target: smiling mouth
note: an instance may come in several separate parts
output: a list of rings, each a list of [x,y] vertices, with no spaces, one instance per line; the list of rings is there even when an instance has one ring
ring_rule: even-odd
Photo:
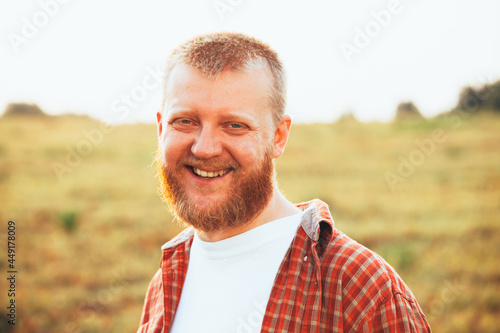
[[[232,170],[232,168],[225,169],[216,171],[206,171],[190,166],[189,167],[191,170],[195,175],[203,178],[210,179],[224,176],[226,174]]]

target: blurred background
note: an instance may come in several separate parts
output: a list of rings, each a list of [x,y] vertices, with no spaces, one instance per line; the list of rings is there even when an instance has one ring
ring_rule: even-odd
[[[160,263],[160,246],[183,228],[171,217],[158,196],[152,161],[156,145],[155,114],[160,104],[160,81],[165,59],[176,45],[197,34],[223,30],[245,32],[268,42],[279,53],[287,69],[289,86],[288,110],[295,122],[285,154],[277,162],[279,186],[293,203],[318,198],[329,204],[338,228],[362,244],[382,255],[399,273],[413,291],[435,332],[500,332],[500,220],[500,43],[500,4],[496,1],[360,1],[356,2],[232,0],[166,1],[94,1],[32,0],[0,5],[1,49],[0,84],[0,244],[7,243],[8,220],[16,221],[17,315],[14,331],[1,310],[0,332],[132,332],[137,329],[147,285]],[[6,249],[0,260],[2,294],[7,291],[8,258]],[[5,310],[9,299],[2,297],[0,307]]]

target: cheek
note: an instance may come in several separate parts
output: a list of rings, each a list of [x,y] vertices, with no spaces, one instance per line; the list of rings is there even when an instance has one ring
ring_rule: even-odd
[[[190,141],[183,137],[179,135],[169,135],[168,133],[162,138],[162,142],[160,142],[162,153],[166,163],[169,164],[176,163],[176,161],[189,151],[191,146]]]
[[[257,167],[264,157],[265,153],[267,147],[266,142],[253,142],[253,140],[245,140],[243,141],[232,145],[232,149],[231,154],[235,160],[239,163],[242,168],[245,169]]]

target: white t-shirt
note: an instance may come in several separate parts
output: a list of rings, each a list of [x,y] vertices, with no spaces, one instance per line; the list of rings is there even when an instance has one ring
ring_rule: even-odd
[[[177,333],[195,333],[199,332],[210,333],[241,333],[260,332],[263,318],[272,287],[280,265],[293,239],[300,224],[302,212],[294,215],[279,219],[265,224],[233,237],[217,242],[204,242],[195,234],[191,249],[187,272],[178,308],[170,332]]]

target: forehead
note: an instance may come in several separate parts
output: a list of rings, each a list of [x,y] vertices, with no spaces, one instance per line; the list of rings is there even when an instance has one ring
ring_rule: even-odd
[[[257,110],[264,109],[270,114],[272,109],[269,106],[269,94],[272,82],[270,73],[264,68],[260,68],[247,71],[235,71],[227,69],[223,70],[217,78],[213,79],[209,78],[193,67],[185,64],[178,64],[172,70],[166,83],[165,100],[165,107],[168,113],[174,108],[181,107],[209,109],[219,110],[228,109],[235,111],[253,109]]]

